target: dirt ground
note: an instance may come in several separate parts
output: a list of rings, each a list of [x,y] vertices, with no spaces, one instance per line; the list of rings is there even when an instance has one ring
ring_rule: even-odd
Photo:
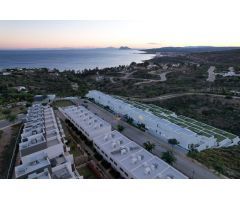
[[[12,133],[11,127],[6,127],[8,128],[3,129],[3,133],[1,138],[0,141],[0,157],[3,150],[4,150],[4,146],[8,144],[10,141]]]

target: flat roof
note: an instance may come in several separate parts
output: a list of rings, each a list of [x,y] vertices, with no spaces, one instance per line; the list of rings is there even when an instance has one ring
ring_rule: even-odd
[[[20,165],[15,167],[15,173],[17,177],[22,176],[24,175],[45,167],[50,166],[50,162],[47,157],[46,153],[42,153],[42,152],[40,153],[29,157],[29,161],[24,163],[25,164]]]
[[[77,124],[83,129],[91,136],[94,132],[94,131],[99,130],[102,128],[109,127],[111,127],[111,125],[107,122],[102,119],[91,112],[84,107],[82,106],[70,106],[63,108],[63,109],[66,115],[67,115]]]
[[[116,162],[118,163],[123,170],[127,173],[131,173],[131,176],[134,176],[134,178],[157,178],[161,173],[161,178],[168,178],[164,176],[164,171],[168,170],[169,178],[188,178],[181,173],[159,158],[155,156],[149,152],[117,131],[115,130],[104,135],[101,135],[95,138],[94,139],[94,143],[105,153],[109,156]]]
[[[117,96],[113,96],[125,102],[145,111],[146,112],[150,112],[159,117],[166,120],[166,121],[170,122],[175,125],[172,125],[175,129],[178,126],[184,128],[186,131],[188,128],[188,132],[184,131],[184,133],[189,134],[192,132],[196,133],[196,134],[210,138],[210,137],[214,137],[216,138],[218,142],[220,142],[226,139],[233,139],[238,137],[238,136],[223,130],[214,127],[185,116],[181,115],[177,116],[174,112],[168,110],[152,104],[145,104],[135,101],[130,101],[122,97]]]

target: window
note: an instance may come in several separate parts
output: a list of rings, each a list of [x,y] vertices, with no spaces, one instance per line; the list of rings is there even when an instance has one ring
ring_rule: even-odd
[[[117,167],[117,164],[114,160],[114,163]]]
[[[113,159],[111,157],[110,160],[111,161],[113,162]]]
[[[125,171],[124,173],[128,178],[128,175]]]
[[[125,171],[121,168],[119,169],[123,172]]]

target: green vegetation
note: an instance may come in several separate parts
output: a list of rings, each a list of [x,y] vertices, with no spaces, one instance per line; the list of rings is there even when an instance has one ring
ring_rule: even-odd
[[[0,178],[7,178],[7,174],[8,170],[10,164],[14,149],[16,141],[21,125],[22,124],[18,124],[13,126],[12,127],[12,133],[11,138],[9,143],[4,146],[4,149],[2,153],[1,152],[0,163]]]
[[[7,115],[6,118],[8,120],[11,122],[15,121],[17,117],[15,114],[9,114],[11,115]]]
[[[169,144],[174,145],[178,145],[179,143],[175,138],[173,139],[169,139],[168,142]]]
[[[155,144],[150,142],[151,141],[146,141],[148,142],[143,143],[144,148],[148,151],[151,152],[155,149]]]
[[[33,96],[39,94],[45,95],[50,94],[55,94],[58,96],[83,96],[87,91],[87,87],[86,83],[83,79],[83,74],[79,73],[75,73],[75,71],[66,71],[62,72],[55,70],[50,71],[45,68],[35,69],[13,70],[10,76],[1,76],[0,81],[0,89],[1,93],[0,98],[0,104],[7,104],[22,101],[33,102]],[[19,85],[25,86],[27,89],[27,91],[18,92],[14,87],[20,86]],[[77,83],[79,87],[76,91],[72,87],[72,83]]]
[[[94,179],[98,178],[89,168],[88,166],[83,166],[85,167],[82,167],[76,170],[79,172],[80,176],[81,175],[86,179]]]
[[[10,121],[14,121],[17,117],[18,114],[23,113],[26,111],[26,107],[24,106],[17,106],[13,104],[14,105],[9,106],[12,108],[4,108],[0,106],[0,120],[5,119],[9,120]]]
[[[0,140],[1,140],[3,132],[3,130],[0,130]]]
[[[153,102],[154,104],[165,108],[175,112],[179,115],[183,115],[188,116],[187,118],[182,116],[178,119],[183,119],[187,120],[195,125],[201,125],[205,128],[205,132],[198,130],[199,134],[205,134],[209,135],[211,131],[221,134],[230,138],[235,136],[229,133],[232,133],[240,136],[239,129],[240,104],[239,100],[231,99],[227,99],[219,97],[203,96],[199,96],[194,95],[190,96],[184,96],[166,100]],[[225,139],[220,135],[214,135],[220,140]],[[196,130],[195,126],[192,126],[190,129]],[[191,121],[192,120],[189,118],[196,119]],[[199,121],[197,124],[195,120]],[[207,124],[202,124],[201,122],[205,123]],[[215,129],[214,127],[218,128],[220,129]]]
[[[210,149],[205,150],[200,152],[192,151],[187,155],[197,160],[205,165],[230,178],[235,178],[239,179],[240,177],[240,146],[239,145],[235,146],[226,148]]]
[[[171,165],[176,161],[176,159],[172,152],[170,151],[165,151],[167,152],[163,152],[161,158],[165,161]]]
[[[121,125],[117,125],[117,129],[120,133],[121,132],[124,130],[124,127]]]
[[[131,124],[132,126],[133,124],[133,119],[127,116],[123,116],[126,118],[127,123]]]

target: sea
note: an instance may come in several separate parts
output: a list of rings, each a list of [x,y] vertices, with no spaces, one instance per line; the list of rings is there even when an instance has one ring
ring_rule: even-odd
[[[150,54],[146,54],[144,51],[128,49],[130,50],[122,50],[113,48],[109,49],[74,49],[54,50],[0,50],[0,69],[13,68],[39,68],[44,67],[52,69],[55,68],[61,70],[75,70],[92,69],[97,67],[100,69],[108,67],[115,67],[121,65],[128,65],[132,62],[136,62],[139,63],[144,61],[150,59],[156,55]]]

